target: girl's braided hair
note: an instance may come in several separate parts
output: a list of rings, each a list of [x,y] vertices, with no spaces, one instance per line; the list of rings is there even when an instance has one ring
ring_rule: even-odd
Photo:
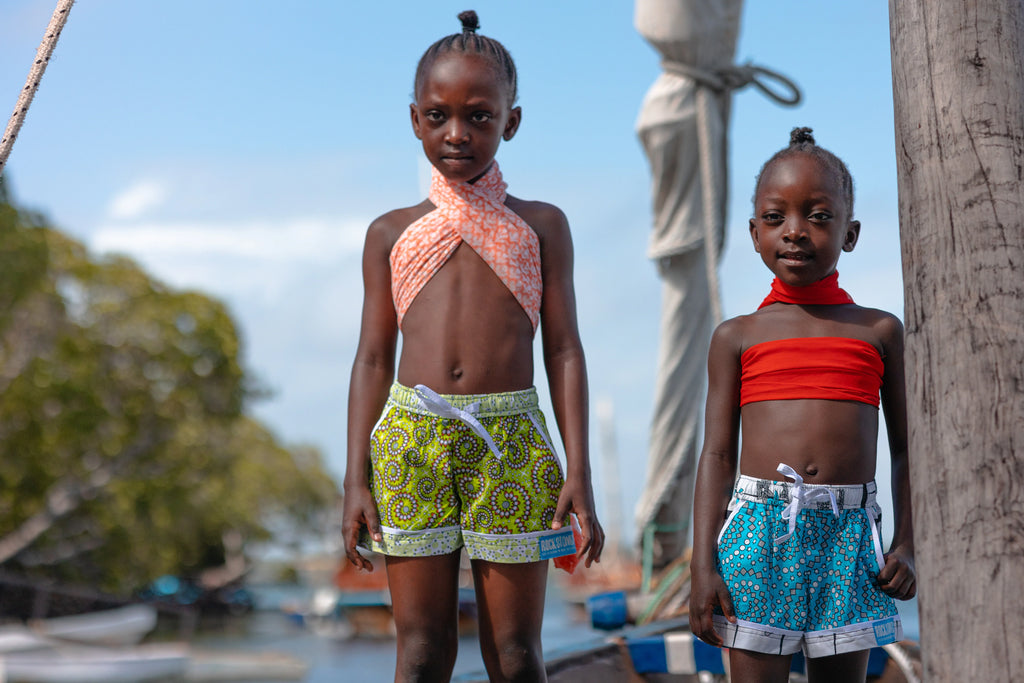
[[[830,151],[817,145],[813,136],[811,127],[798,127],[791,130],[789,145],[775,153],[761,168],[755,179],[755,198],[765,171],[777,161],[799,153],[807,154],[813,157],[826,168],[833,173],[839,181],[851,218],[853,214],[854,195],[853,180],[848,168],[844,162]]]
[[[417,66],[414,82],[414,98],[426,74],[441,55],[451,52],[459,52],[483,55],[491,60],[499,77],[503,80],[510,96],[510,104],[516,103],[517,95],[517,71],[513,60],[507,49],[498,40],[476,33],[480,26],[478,14],[471,9],[460,13],[458,17],[462,24],[462,31],[442,38],[431,45],[422,56]]]

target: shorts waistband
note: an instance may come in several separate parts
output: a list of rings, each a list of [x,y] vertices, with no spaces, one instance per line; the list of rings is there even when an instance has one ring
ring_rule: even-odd
[[[520,414],[540,409],[538,396],[535,386],[524,390],[487,394],[444,394],[439,396],[456,409],[470,412],[478,418]],[[396,382],[391,387],[389,397],[391,402],[412,412],[433,416],[436,412],[425,406],[416,390]]]
[[[788,504],[792,501],[797,483],[756,478],[741,474],[736,483],[734,494],[738,499],[764,503],[773,500]],[[808,493],[814,490],[831,491],[838,509],[851,509],[864,508],[874,504],[877,490],[876,481],[871,481],[863,484],[843,485],[828,485],[801,483],[805,498],[809,498]],[[815,496],[816,501],[803,503],[802,507],[811,509],[832,510],[831,503],[827,496]]]

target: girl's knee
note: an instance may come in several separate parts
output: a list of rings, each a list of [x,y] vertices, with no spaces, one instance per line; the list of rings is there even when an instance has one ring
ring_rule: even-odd
[[[488,672],[493,680],[508,681],[546,681],[540,644],[529,640],[511,639],[497,644],[493,654],[496,661],[489,662]]]
[[[413,632],[399,633],[397,653],[397,668],[400,675],[399,679],[405,681],[423,681],[446,680],[453,670],[458,648],[457,632],[446,629],[435,630],[430,629]]]

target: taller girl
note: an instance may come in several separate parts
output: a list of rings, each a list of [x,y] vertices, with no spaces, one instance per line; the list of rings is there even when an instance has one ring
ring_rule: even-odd
[[[699,462],[695,494],[690,621],[693,632],[706,642],[730,648],[732,682],[787,682],[791,656],[801,648],[808,657],[809,680],[836,683],[866,680],[867,649],[901,639],[901,625],[892,598],[908,599],[915,594],[907,450],[902,326],[896,317],[883,311],[858,306],[836,282],[839,254],[853,250],[860,233],[860,222],[853,220],[853,182],[844,162],[815,143],[808,128],[793,130],[790,144],[767,161],[757,180],[750,229],[754,247],[775,277],[769,294],[757,312],[726,321],[714,332],[709,353],[705,441]],[[889,554],[882,553],[874,484],[879,402],[884,411],[891,457],[895,531]]]
[[[545,680],[540,635],[549,558],[586,555],[586,565],[599,558],[605,537],[594,512],[588,449],[588,404],[585,359],[577,327],[572,272],[572,243],[565,215],[553,205],[508,196],[495,157],[500,141],[513,139],[521,120],[514,62],[499,41],[478,35],[478,15],[470,10],[459,15],[464,30],[431,44],[418,64],[410,109],[412,128],[433,168],[429,198],[417,205],[392,211],[375,220],[368,229],[363,256],[364,299],[360,336],[351,378],[348,415],[348,460],[345,478],[344,533],[347,557],[358,568],[373,569],[356,548],[358,542],[385,555],[397,634],[397,681],[448,681],[456,658],[458,578],[462,546],[471,559],[479,614],[479,635],[484,661],[491,681]],[[553,409],[567,457],[564,476],[540,410],[533,382],[533,340],[539,325]],[[568,513],[576,513],[582,528],[581,544],[575,546]],[[394,383],[396,343],[401,330],[402,348]]]

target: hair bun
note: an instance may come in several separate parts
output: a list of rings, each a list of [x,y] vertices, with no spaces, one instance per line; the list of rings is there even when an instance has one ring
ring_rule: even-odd
[[[790,136],[790,145],[792,146],[807,143],[812,145],[816,144],[812,133],[812,129],[808,127],[800,127],[792,129]]]
[[[467,10],[458,14],[458,18],[462,24],[462,29],[463,33],[475,33],[480,27],[478,15],[474,10]]]

